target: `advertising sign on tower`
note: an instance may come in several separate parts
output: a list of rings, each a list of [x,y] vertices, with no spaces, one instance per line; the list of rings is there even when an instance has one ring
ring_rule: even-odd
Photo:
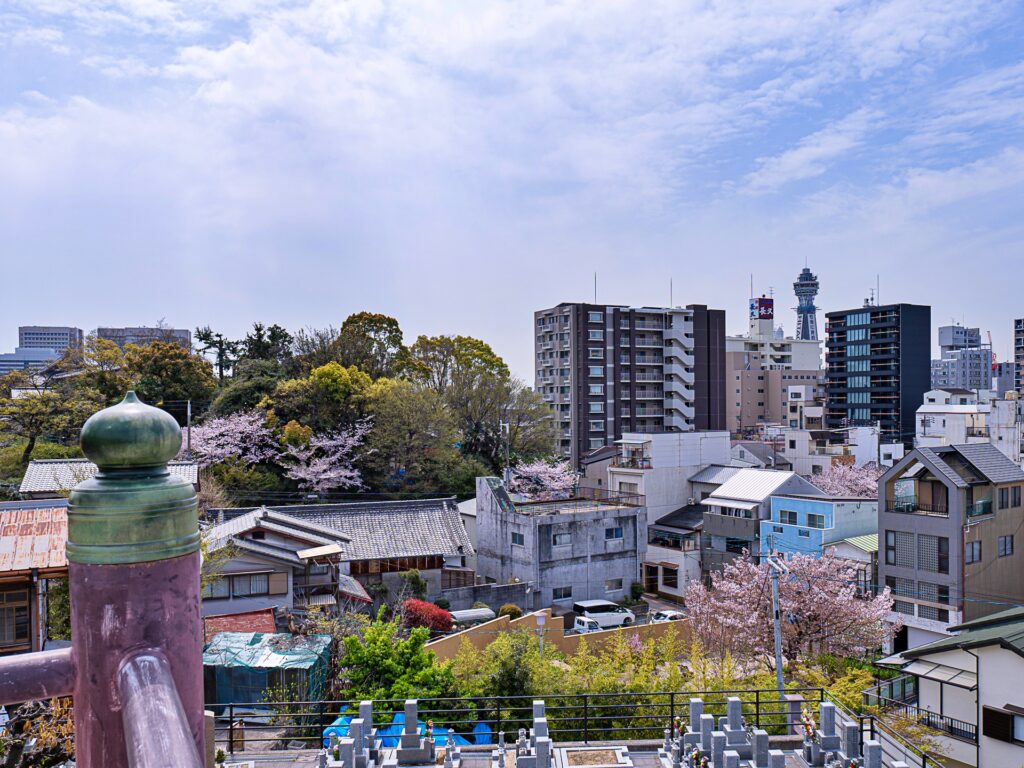
[[[771,320],[774,318],[774,299],[763,296],[759,298],[753,298],[749,299],[750,319]]]

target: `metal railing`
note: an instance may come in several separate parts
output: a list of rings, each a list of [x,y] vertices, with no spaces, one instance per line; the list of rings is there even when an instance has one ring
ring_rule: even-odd
[[[652,465],[650,457],[625,457],[619,456],[612,460],[612,466],[618,468],[643,469],[650,469]]]
[[[917,678],[912,675],[903,675],[889,680],[884,680],[877,685],[866,689],[862,693],[863,703],[867,706],[879,706],[879,700],[888,700],[911,704],[917,704]]]
[[[688,704],[691,697],[703,698],[705,715],[725,716],[727,696],[740,697],[747,724],[780,735],[789,733],[794,712],[790,700],[779,699],[775,690],[739,689],[722,691],[696,691],[488,697],[420,699],[418,713],[422,721],[432,720],[436,729],[451,730],[477,744],[494,744],[500,732],[513,741],[518,729],[532,726],[532,701],[544,700],[550,735],[554,742],[600,743],[610,741],[663,740],[664,729],[681,717],[688,720]],[[282,701],[210,704],[206,706],[216,714],[215,741],[230,754],[247,749],[262,751],[287,742],[301,743],[308,748],[320,748],[324,730],[342,715],[357,713],[359,701],[286,702]],[[379,730],[391,724],[395,714],[403,712],[404,700],[374,701],[374,726]],[[802,705],[816,714],[825,694],[821,688],[797,688],[786,691],[803,697]]]
[[[945,517],[949,516],[948,505],[944,504],[939,505],[927,503],[923,503],[913,499],[887,499],[886,504],[886,511],[893,513],[931,515]]]
[[[992,500],[990,499],[983,499],[967,506],[965,512],[968,518],[990,515],[993,513]]]
[[[973,743],[977,743],[977,725],[972,723],[942,715],[904,702],[877,697],[875,705],[885,712],[895,712],[911,719],[931,729],[955,738]]]

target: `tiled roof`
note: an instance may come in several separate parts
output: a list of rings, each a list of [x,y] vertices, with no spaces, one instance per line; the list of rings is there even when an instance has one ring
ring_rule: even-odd
[[[203,618],[204,642],[210,642],[217,633],[224,632],[251,632],[272,633],[276,632],[276,622],[273,608],[224,615],[208,616]]]
[[[274,531],[322,545],[336,543],[347,538],[337,530],[319,524],[313,521],[288,515],[263,507],[255,509],[247,510],[210,510],[210,516],[221,521],[205,530],[207,537],[213,542],[222,542],[231,537],[259,528]]]
[[[66,569],[67,514],[65,506],[0,508],[0,573],[9,574],[36,569],[40,571]]]
[[[438,555],[471,555],[474,551],[454,498],[440,499],[290,506],[269,508],[273,512],[332,531],[336,539],[341,536],[342,559],[350,561]],[[245,509],[222,509],[215,512],[217,519],[229,520],[253,512]]]
[[[670,527],[691,530],[697,530],[703,527],[703,520],[704,508],[699,504],[686,505],[663,516],[654,521],[653,525],[665,527]]]
[[[916,449],[921,457],[927,461],[929,465],[959,488],[964,488],[968,487],[968,483],[956,472],[950,467],[946,463],[938,453],[930,448],[924,447],[920,447]]]
[[[78,483],[90,478],[98,471],[96,465],[86,459],[58,459],[54,460],[34,460],[29,463],[20,487],[20,492],[24,494],[35,493],[57,493],[72,490]],[[198,465],[193,462],[172,461],[167,466],[172,475],[182,477],[192,484],[198,483]]]
[[[996,644],[1024,656],[1024,607],[1017,607],[949,628],[959,634],[902,652],[904,658],[911,659],[960,648],[972,648]]]
[[[1024,482],[1024,471],[993,444],[989,443],[956,445],[952,447],[992,483]]]
[[[347,574],[339,574],[339,591],[345,594],[346,596],[359,602],[372,603],[372,599],[367,592],[363,585],[354,577]]]
[[[738,472],[741,471],[739,467],[712,464],[701,470],[688,479],[691,483],[721,484],[725,482]]]

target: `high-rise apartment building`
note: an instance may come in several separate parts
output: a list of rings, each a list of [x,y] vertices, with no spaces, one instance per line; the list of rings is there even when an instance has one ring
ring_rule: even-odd
[[[62,352],[69,347],[81,347],[84,342],[84,335],[82,330],[76,327],[60,326],[22,326],[18,328],[19,334],[18,347],[24,349],[50,349],[58,352]]]
[[[993,368],[992,351],[990,345],[982,345],[980,328],[969,328],[956,324],[948,326],[943,326],[938,329],[938,337],[940,349],[940,359],[931,361],[931,384],[932,388],[949,387],[976,390],[986,390],[992,388]]]
[[[788,401],[787,389],[792,385],[806,384],[814,387],[816,396],[822,395],[821,342],[815,339],[786,338],[774,325],[774,300],[763,296],[750,300],[748,334],[741,336],[727,336],[726,344],[726,428],[732,432],[738,432],[769,424],[785,423]]]
[[[875,305],[867,304],[861,308],[827,313],[826,318],[826,429],[838,430],[850,426],[880,424],[883,442],[902,442],[910,447],[915,433],[915,413],[930,385],[930,306],[903,304]]]
[[[556,423],[558,451],[577,466],[583,454],[617,440],[625,432],[649,433],[724,429],[725,419],[725,312],[697,304],[681,308],[656,308],[580,303],[565,303],[535,313],[536,389],[550,405]]]
[[[1024,318],[1019,318],[1014,321],[1014,361],[1016,365],[1015,378],[1015,387],[1018,392],[1024,394]]]
[[[159,327],[125,327],[121,328],[101,327],[96,330],[96,337],[112,341],[122,348],[128,344],[143,346],[157,341],[177,344],[186,349],[191,349],[191,332],[186,329],[176,329],[157,326]]]

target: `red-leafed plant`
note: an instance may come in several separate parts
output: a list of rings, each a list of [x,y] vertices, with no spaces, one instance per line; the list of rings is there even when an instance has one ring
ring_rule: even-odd
[[[407,599],[402,604],[402,613],[404,625],[409,628],[424,627],[432,631],[443,632],[451,631],[454,623],[450,612],[432,603],[417,599]]]

